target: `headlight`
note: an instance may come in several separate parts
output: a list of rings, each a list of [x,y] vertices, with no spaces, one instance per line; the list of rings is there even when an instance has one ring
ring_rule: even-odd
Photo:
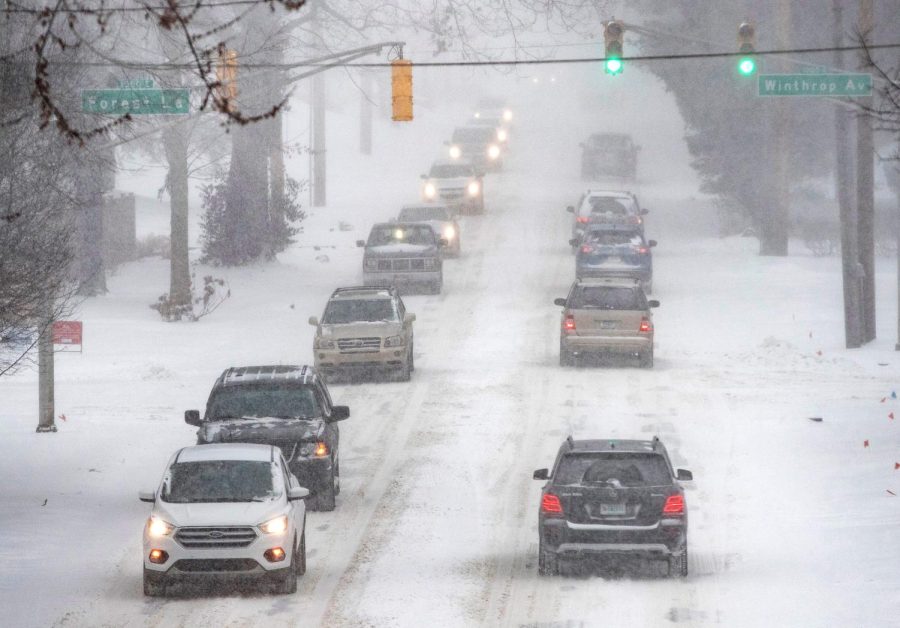
[[[457,159],[461,157],[461,147],[454,145],[449,148],[449,154],[452,159]]]
[[[447,240],[451,240],[456,237],[456,233],[455,228],[451,225],[447,225],[443,231],[443,237],[447,239]]]
[[[476,111],[474,114],[474,118],[478,119],[479,117],[480,119],[480,112]]]
[[[513,115],[512,111],[508,109],[507,109],[503,111],[503,119],[508,122],[512,119]]]
[[[147,531],[149,536],[153,538],[158,538],[170,535],[174,529],[173,525],[155,516],[151,516],[148,520],[147,525]]]
[[[480,191],[480,186],[477,180],[469,183],[467,188],[469,195],[474,197],[478,195]]]
[[[491,144],[488,149],[488,155],[490,159],[497,159],[500,155],[500,147],[495,144]]]
[[[507,141],[508,137],[507,131],[504,129],[498,129],[497,132],[497,137],[498,141],[503,142]]]
[[[384,347],[397,347],[405,345],[405,338],[400,335],[396,335],[385,338],[384,343]]]
[[[435,197],[437,192],[436,186],[432,183],[426,183],[424,189],[424,193],[425,197],[430,199]]]
[[[316,337],[314,341],[314,349],[334,349],[335,345],[334,340],[320,337]]]
[[[288,518],[286,515],[282,515],[259,525],[260,530],[266,534],[282,534],[288,529]]]

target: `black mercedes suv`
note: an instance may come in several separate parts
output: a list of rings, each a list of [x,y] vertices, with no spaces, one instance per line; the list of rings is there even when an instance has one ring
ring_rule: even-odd
[[[185,422],[198,427],[197,444],[234,442],[270,444],[280,448],[292,472],[312,496],[308,503],[313,510],[331,510],[335,509],[335,497],[339,492],[339,431],[337,422],[348,418],[350,414],[348,406],[334,406],[326,386],[314,368],[307,366],[278,365],[229,368],[216,380],[208,400],[205,413],[202,419],[198,410],[185,411]]]
[[[692,480],[691,472],[681,469],[674,471],[665,447],[656,437],[652,440],[574,440],[570,435],[560,448],[552,470],[540,469],[534,472],[533,479],[548,480],[542,491],[539,513],[539,574],[558,575],[561,560],[594,557],[603,562],[626,555],[668,561],[669,576],[682,577],[687,575],[687,512],[683,490],[678,481]]]

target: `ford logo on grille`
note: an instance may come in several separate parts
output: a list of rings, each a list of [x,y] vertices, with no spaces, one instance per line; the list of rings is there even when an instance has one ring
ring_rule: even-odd
[[[224,533],[220,531],[215,530],[208,533],[208,537],[210,538],[217,539],[222,538],[226,535]]]

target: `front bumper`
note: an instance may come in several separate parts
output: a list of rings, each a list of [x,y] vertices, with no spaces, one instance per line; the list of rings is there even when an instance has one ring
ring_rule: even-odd
[[[388,286],[407,287],[419,285],[429,285],[442,283],[442,270],[434,271],[398,272],[370,272],[364,271],[363,276],[364,286]]]
[[[383,348],[376,352],[365,352],[343,353],[338,350],[330,350],[314,349],[314,361],[317,371],[327,374],[343,371],[359,371],[393,369],[405,366],[408,359],[408,349],[407,345],[397,347]]]
[[[687,521],[675,519],[662,519],[657,524],[649,526],[615,526],[588,524],[578,524],[559,519],[544,519],[540,526],[540,533],[545,548],[564,558],[576,558],[588,555],[608,555],[613,554],[660,558],[665,558],[682,555],[686,549],[687,539]]]
[[[637,354],[649,350],[653,347],[653,336],[648,334],[637,336],[585,336],[565,335],[561,337],[561,345],[563,349],[577,354],[586,353],[604,353]]]

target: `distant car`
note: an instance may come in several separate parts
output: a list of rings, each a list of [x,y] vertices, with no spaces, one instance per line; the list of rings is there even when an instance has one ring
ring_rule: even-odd
[[[397,217],[398,222],[419,222],[429,224],[438,235],[447,241],[447,245],[441,249],[445,256],[459,257],[461,249],[461,240],[460,227],[453,211],[445,204],[430,204],[407,205],[403,207]]]
[[[508,145],[510,134],[510,130],[508,125],[501,117],[474,117],[470,122],[470,126],[481,126],[495,128],[496,135],[496,139],[504,150],[508,150]]]
[[[503,150],[498,140],[496,128],[490,126],[467,126],[456,128],[453,132],[451,140],[447,143],[449,147],[448,152],[450,158],[454,160],[463,159],[471,162],[477,172],[496,171],[502,169],[503,155]]]
[[[666,561],[670,577],[683,577],[688,575],[688,521],[685,494],[680,482],[693,480],[692,472],[682,469],[674,470],[665,447],[657,437],[651,440],[574,440],[570,435],[559,449],[552,469],[537,469],[533,475],[534,479],[547,481],[542,490],[538,517],[539,539],[538,571],[542,575],[558,575],[561,562],[570,559],[593,558],[606,563],[620,556],[634,556]]]
[[[330,297],[321,319],[310,317],[309,323],[316,327],[313,350],[316,368],[321,375],[330,380],[344,374],[358,374],[371,375],[378,372],[386,372],[396,376],[401,381],[408,381],[414,368],[414,339],[413,326],[415,315],[407,311],[397,289],[393,287],[346,287],[336,289]]]
[[[234,367],[225,370],[214,383],[202,419],[198,410],[185,411],[185,423],[198,427],[196,444],[235,443],[258,443],[275,445],[281,448],[290,470],[312,494],[311,509],[334,511],[337,495],[340,491],[339,430],[337,423],[351,416],[348,406],[334,406],[326,385],[314,368],[308,366],[275,365],[269,366]]]
[[[634,181],[636,177],[638,146],[634,144],[630,135],[621,133],[595,133],[588,137],[586,141],[579,145],[582,149],[581,172],[582,178],[586,180],[594,179],[601,176],[615,176]]]
[[[640,207],[636,195],[628,191],[606,190],[594,190],[588,189],[580,198],[576,206],[567,206],[567,211],[573,214],[572,239],[580,241],[589,224],[614,224],[635,226],[644,234],[644,217],[650,212],[646,209]],[[573,245],[573,252],[577,249]]]
[[[477,103],[473,115],[474,120],[494,119],[502,121],[504,126],[510,125],[513,119],[513,110],[503,98],[481,98]]]
[[[659,302],[654,300],[648,301],[639,281],[621,278],[581,279],[574,282],[567,298],[557,298],[553,303],[564,308],[561,319],[559,360],[561,366],[575,366],[577,358],[592,354],[609,354],[638,356],[642,368],[652,368],[654,361],[654,330],[651,309],[659,306]]]
[[[253,581],[274,584],[278,593],[291,594],[297,590],[297,578],[306,572],[305,509],[304,498],[310,494],[290,472],[281,451],[273,445],[232,444],[185,447],[179,450],[170,459],[159,487],[154,491],[140,492],[140,500],[154,504],[143,533],[143,589],[146,596],[165,595],[168,585],[183,581],[221,582],[225,584]]]
[[[439,294],[442,289],[443,280],[441,247],[447,244],[446,240],[437,236],[431,226],[425,223],[390,222],[377,224],[372,227],[368,239],[357,241],[357,246],[364,248],[363,268],[364,286],[395,286],[407,291],[411,291],[424,288],[428,293]]]
[[[589,224],[588,228],[580,240],[573,240],[570,244],[577,247],[576,258],[576,278],[601,277],[621,277],[639,280],[647,294],[652,293],[653,266],[651,249],[658,244],[655,240],[646,241],[640,230],[633,226],[613,224]]]
[[[424,181],[422,196],[425,201],[445,204],[452,209],[464,214],[480,214],[484,212],[484,201],[483,176],[477,172],[470,162],[463,160],[437,160],[432,165],[428,174],[420,175]]]

